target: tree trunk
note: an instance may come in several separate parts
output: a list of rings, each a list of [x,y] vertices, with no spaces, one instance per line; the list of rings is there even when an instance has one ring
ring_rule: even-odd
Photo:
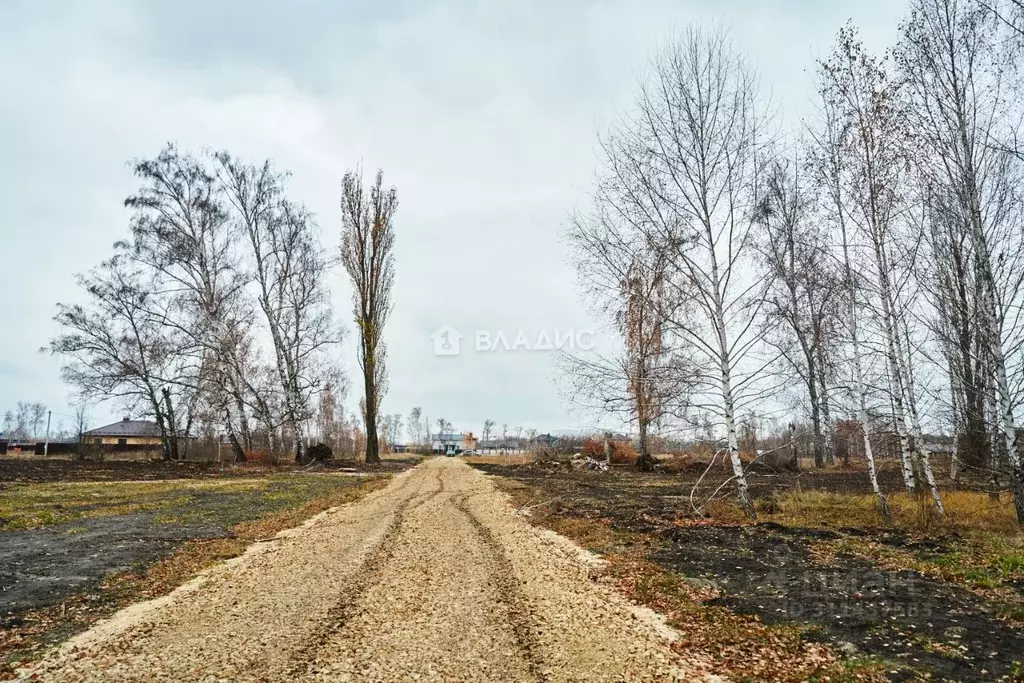
[[[814,367],[812,364],[809,369],[810,380],[807,385],[810,391],[811,411],[812,428],[813,434],[813,454],[815,467],[820,469],[824,466],[823,447],[823,442],[819,399],[817,389],[817,383],[815,377]]]
[[[925,443],[916,404],[914,379],[911,362],[909,331],[904,326],[905,349],[897,336],[897,350],[901,361],[904,366],[900,369],[906,379],[907,405],[911,420],[911,428],[915,446],[924,480],[928,485],[937,509],[941,516],[945,514],[944,506],[935,480],[930,462],[930,452]]]
[[[235,462],[247,462],[246,453],[239,441],[235,432],[230,409],[225,408],[225,426],[233,454],[233,458]]]
[[[824,460],[828,463],[833,463],[835,459],[835,450],[833,426],[831,418],[829,397],[825,374],[825,368],[821,342],[820,339],[816,348],[817,358],[816,366],[819,384],[819,400],[821,408],[822,428],[824,432]],[[848,452],[847,448],[846,463],[848,466]]]
[[[649,472],[653,470],[655,464],[655,460],[649,451],[648,440],[648,425],[642,420],[639,424],[639,453],[635,465],[636,469],[642,472]]]
[[[865,456],[868,464],[869,479],[876,498],[876,504],[886,523],[890,524],[892,520],[891,512],[884,494],[880,488],[877,477],[877,472],[870,439],[869,415],[867,408],[867,387],[864,379],[860,345],[858,341],[856,288],[848,251],[848,242],[840,205],[839,204],[845,276],[849,295],[849,323],[854,356],[855,383],[859,401],[859,418],[861,422]],[[846,463],[849,464],[849,455],[847,451]]]
[[[1024,526],[1024,473],[1016,443],[1016,430],[1002,350],[999,343],[999,353],[995,361],[995,378],[999,401],[999,423],[1004,438],[1006,461],[1009,467],[1009,479],[1014,498],[1014,505],[1018,523]]]
[[[166,406],[169,437],[170,443],[170,460],[180,460],[179,443],[171,395],[168,389],[165,386],[162,391]]]
[[[374,376],[374,355],[372,351],[364,357],[366,358],[364,373],[366,439],[365,458],[366,464],[375,464],[380,462],[379,441],[377,430],[377,389]]]

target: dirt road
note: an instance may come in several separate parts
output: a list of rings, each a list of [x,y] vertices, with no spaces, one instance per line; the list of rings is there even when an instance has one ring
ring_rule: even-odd
[[[353,504],[331,510],[213,570],[163,599],[134,606],[67,643],[32,671],[42,680],[291,681],[613,681],[705,680],[705,666],[681,660],[666,644],[671,632],[590,576],[595,568],[565,539],[533,528],[520,518],[486,477],[459,462],[437,458],[395,477],[389,486]]]

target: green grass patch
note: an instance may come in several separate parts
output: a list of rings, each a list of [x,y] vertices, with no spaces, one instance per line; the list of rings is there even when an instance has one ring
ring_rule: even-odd
[[[160,510],[155,521],[165,524],[182,524],[210,521],[212,515],[223,518],[228,524],[253,517],[253,504],[258,504],[257,513],[290,507],[312,498],[328,494],[331,490],[358,482],[335,477],[311,474],[277,474],[264,477],[243,479],[180,480],[149,482],[111,482],[55,483],[16,485],[0,489],[0,531],[46,528],[80,520]]]

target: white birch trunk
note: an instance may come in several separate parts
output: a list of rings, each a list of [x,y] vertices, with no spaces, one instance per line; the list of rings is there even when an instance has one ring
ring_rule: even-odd
[[[930,461],[931,454],[925,443],[916,404],[915,388],[911,363],[909,334],[904,327],[904,335],[906,339],[906,348],[898,336],[896,340],[900,363],[902,367],[900,369],[906,379],[907,405],[911,421],[911,428],[914,442],[926,482],[930,490],[937,509],[941,515],[946,514],[940,492],[937,486]]]
[[[840,212],[840,222],[846,279],[849,292],[849,322],[851,338],[854,353],[855,387],[859,400],[859,419],[861,423],[865,455],[868,465],[869,480],[876,498],[876,504],[886,523],[891,523],[891,512],[885,496],[878,483],[877,472],[870,439],[869,417],[867,407],[867,387],[864,380],[861,353],[858,335],[857,320],[856,286],[854,282],[850,260],[845,225]]]
[[[890,378],[890,385],[894,415],[894,420],[900,441],[902,468],[906,489],[912,495],[916,490],[916,479],[914,474],[904,406],[905,389],[900,366],[894,317],[887,259],[881,236],[873,232],[872,237],[878,270],[884,332],[886,339],[886,357]]]
[[[709,247],[712,261],[712,283],[715,300],[714,322],[718,332],[719,354],[723,403],[723,411],[727,434],[729,455],[740,504],[748,518],[756,519],[756,511],[749,493],[749,489],[741,461],[735,422],[735,404],[731,380],[732,369],[726,327],[724,308],[722,301],[720,281],[716,257],[714,253],[714,243],[708,230]]]

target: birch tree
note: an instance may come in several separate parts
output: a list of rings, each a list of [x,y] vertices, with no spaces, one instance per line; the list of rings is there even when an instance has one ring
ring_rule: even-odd
[[[810,189],[802,178],[800,164],[777,160],[772,164],[758,211],[758,218],[764,228],[761,247],[763,261],[772,285],[766,296],[766,320],[770,328],[781,326],[782,334],[766,333],[766,337],[773,340],[785,362],[799,378],[809,400],[815,467],[822,467],[827,454],[825,433],[829,432],[824,360],[827,337],[832,328],[838,285],[831,269],[832,264],[827,245],[815,219],[814,204]]]
[[[885,495],[880,487],[871,439],[871,425],[868,407],[868,385],[866,380],[860,330],[859,279],[855,275],[851,253],[849,234],[848,202],[844,174],[844,161],[852,127],[851,123],[843,114],[841,103],[836,101],[831,93],[826,66],[820,63],[818,74],[821,102],[821,116],[818,128],[811,131],[813,142],[810,165],[814,172],[816,181],[828,198],[823,205],[832,225],[836,228],[840,239],[843,279],[846,297],[845,307],[853,364],[853,384],[869,479],[879,512],[887,523],[891,522],[891,512]]]
[[[1021,280],[1020,267],[1006,267],[1005,261],[1020,259],[1020,202],[1007,158],[997,141],[1005,116],[1011,113],[1004,81],[1005,47],[998,39],[999,17],[983,5],[964,0],[915,0],[913,17],[903,26],[900,50],[901,66],[906,73],[918,137],[928,151],[927,179],[955,200],[945,217],[962,221],[970,244],[972,276],[977,280],[977,324],[982,353],[990,369],[997,403],[997,422],[1008,462],[1018,520],[1024,524],[1024,474],[1016,441],[1017,430],[1008,353],[1015,332]]]
[[[740,504],[748,518],[756,516],[738,446],[736,418],[744,403],[763,396],[762,373],[767,364],[752,353],[758,343],[755,323],[761,312],[765,282],[751,276],[759,175],[769,117],[759,98],[758,77],[723,31],[690,28],[656,57],[650,77],[643,83],[634,118],[618,141],[616,166],[624,185],[633,192],[642,231],[655,237],[667,261],[666,296],[669,300],[667,330],[692,352],[696,392],[706,397],[701,406],[720,421],[725,430],[726,452]]]
[[[872,257],[873,273],[874,306],[883,338],[882,352],[885,359],[894,424],[900,439],[903,477],[908,492],[915,492],[917,485],[912,460],[910,434],[906,404],[907,388],[905,372],[902,366],[896,306],[896,294],[892,278],[891,248],[900,212],[905,208],[902,192],[906,163],[906,131],[899,107],[900,103],[897,85],[890,79],[886,63],[865,53],[854,28],[848,26],[840,31],[834,53],[822,66],[823,91],[845,121],[849,131],[843,164],[847,199],[847,216],[867,242]]]
[[[237,239],[215,177],[197,157],[179,152],[175,146],[169,144],[156,158],[135,161],[133,171],[142,183],[138,191],[125,200],[125,205],[135,210],[131,225],[133,239],[126,247],[134,260],[153,270],[157,286],[168,295],[166,308],[159,312],[163,324],[181,333],[195,350],[197,364],[203,370],[195,375],[216,405],[237,460],[245,460],[245,449],[251,441],[243,390],[232,354],[238,350],[246,323],[251,317],[245,306],[243,295],[246,280],[238,268]]]

